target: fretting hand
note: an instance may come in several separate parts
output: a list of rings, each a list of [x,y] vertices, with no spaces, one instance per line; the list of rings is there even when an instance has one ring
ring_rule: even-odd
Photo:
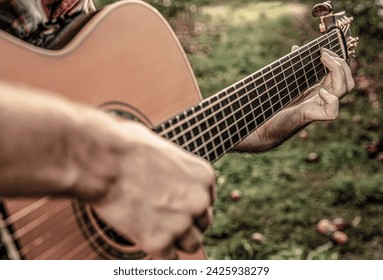
[[[346,62],[330,51],[326,49],[322,49],[321,61],[329,72],[323,80],[318,84],[310,88],[288,107],[278,113],[234,148],[238,151],[253,152],[259,152],[267,150],[282,143],[301,128],[314,121],[332,120],[336,119],[338,115],[339,99],[343,97],[354,88],[354,83],[350,68]]]

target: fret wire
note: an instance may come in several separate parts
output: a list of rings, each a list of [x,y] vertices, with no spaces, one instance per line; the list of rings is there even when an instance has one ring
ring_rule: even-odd
[[[259,109],[261,107],[262,111],[262,114],[266,113],[264,112],[262,107],[261,106],[262,104],[261,104],[257,107],[258,108],[253,109],[253,113],[256,109]],[[231,113],[228,115],[229,117],[233,115],[233,113]],[[293,83],[295,83],[295,81],[294,81],[287,86],[289,86]],[[251,105],[251,102],[250,102],[246,104],[245,105],[245,106],[250,103]],[[306,79],[308,79],[307,76]],[[319,58],[318,56],[318,58],[317,61]],[[186,144],[188,144],[187,142]],[[278,92],[279,94],[279,91]],[[230,110],[230,107],[229,108]]]
[[[267,84],[265,76],[263,76],[262,79],[264,82],[266,90],[265,88],[265,90],[267,97],[268,101],[269,99],[270,105],[271,103],[270,92],[271,88],[269,89]],[[274,114],[274,110],[271,105],[272,112],[272,116]]]
[[[289,102],[294,99],[293,92],[292,90],[290,93],[290,87],[288,87],[294,83],[296,83],[296,78],[292,76],[294,75],[293,66],[291,62],[291,59],[290,59],[285,63],[289,63],[291,65],[288,68],[290,69],[291,73],[292,74],[288,75],[289,79],[288,81],[292,79],[290,78],[293,78],[293,82],[290,82],[287,87],[288,92]]]
[[[270,118],[266,119],[262,122],[263,123],[257,124],[258,126],[256,127],[258,127],[268,120]],[[240,141],[236,143],[232,143],[232,147],[234,147],[237,143],[241,142]],[[280,108],[277,110],[278,112],[283,109],[283,108],[284,107]],[[317,66],[315,67],[317,68],[321,66],[319,65]],[[202,157],[206,156],[205,155],[204,153]],[[212,159],[215,160],[219,158],[214,158],[216,159]],[[242,117],[245,118],[246,118],[246,116]],[[225,145],[225,143],[221,144],[224,145]],[[210,155],[209,158],[211,161]],[[324,73],[323,75],[325,75]],[[210,152],[211,154],[211,151]]]
[[[241,84],[242,84],[241,88],[238,92],[239,102],[241,111],[241,115],[245,115],[246,114],[244,110],[245,106],[247,105],[243,105],[248,103],[245,101],[248,100],[248,93],[245,86],[245,82],[243,79]],[[245,125],[246,133],[248,133],[247,125],[246,127]],[[241,104],[243,103],[244,101],[244,104]],[[239,122],[238,123],[239,125]],[[241,128],[242,130],[242,127]]]
[[[311,62],[313,65],[315,70],[315,66],[313,62],[313,57],[314,53],[310,53]],[[315,73],[315,77],[316,75],[317,80],[319,80],[316,71]],[[317,45],[320,43],[315,44]],[[317,41],[319,40],[314,40]]]
[[[201,122],[206,122],[206,116],[205,114],[203,115],[205,119],[203,119],[198,123],[197,123],[193,126],[201,124]],[[230,106],[230,104],[227,104],[224,109],[229,109],[227,108],[231,109]],[[231,89],[232,95],[229,97],[233,97],[233,96],[235,93],[236,92]],[[174,141],[175,137],[179,136],[180,135],[176,135],[171,139],[169,140]],[[256,98],[260,99],[264,94],[261,94],[261,95]],[[262,107],[262,114],[264,114],[265,113]],[[285,77],[286,79],[290,78],[290,76],[289,77]],[[285,81],[281,81],[280,83],[284,82]],[[187,143],[186,144],[190,143],[190,141]],[[186,133],[186,132],[187,131],[183,132]],[[259,106],[258,107],[259,109]],[[210,119],[210,116],[209,117]]]
[[[330,43],[326,44],[331,47],[331,43],[332,43],[339,40],[339,39],[336,32],[335,32],[321,36],[323,37],[319,37],[323,39],[322,42],[326,40]],[[226,92],[225,90],[220,92],[212,97],[222,95],[223,97],[220,101],[219,98],[218,97],[216,102],[222,101],[222,99],[228,98],[231,96],[227,94],[230,93],[230,94],[234,92],[233,88],[235,84],[226,89]],[[194,107],[200,107],[196,111],[197,115],[201,107],[208,99],[206,99],[202,101],[197,105]],[[300,58],[300,54],[298,51],[302,49],[306,49],[307,45],[302,47],[297,51],[295,58],[299,56]],[[255,75],[262,71],[264,69],[262,69],[251,75],[250,76],[250,77]],[[172,129],[172,127],[169,127],[163,131],[160,132],[162,133],[166,133],[166,130]],[[330,42],[330,37],[331,37],[336,37]],[[254,79],[250,82],[254,82],[257,80],[255,79]],[[245,84],[246,87],[250,84]],[[258,87],[261,85],[257,85]],[[172,121],[172,119],[169,120]],[[173,125],[172,123],[171,126]]]
[[[240,115],[242,108],[239,96],[239,94],[238,90],[235,90],[234,94],[233,94],[235,98],[235,101],[233,101],[232,105],[238,103],[238,107],[240,107],[236,110],[234,109],[235,111],[233,115],[234,119],[234,122],[236,130],[235,134],[237,134],[239,131],[238,122],[236,118],[237,118],[237,112]],[[236,85],[237,87],[238,85],[240,89],[241,88],[240,84],[243,84],[242,81],[239,81]]]
[[[330,42],[330,39],[329,38],[335,34],[331,34],[331,36],[327,36],[327,38],[326,39]],[[293,57],[295,58],[300,57],[300,53],[297,53],[297,56]],[[203,117],[207,118],[206,117],[206,114],[204,113],[203,112]],[[298,61],[302,64],[301,60]],[[244,85],[249,85],[249,83],[248,83]],[[254,107],[253,110],[252,112],[254,112]],[[266,72],[268,73],[271,71]],[[221,94],[223,95],[222,91]],[[255,81],[250,81],[253,82]],[[334,41],[333,39],[332,43],[333,41]],[[310,55],[311,55],[311,54],[310,53]],[[271,68],[271,70],[272,70],[272,69]],[[266,74],[266,73],[265,72],[265,74]],[[274,76],[274,78],[275,78],[275,77]],[[243,87],[242,86],[242,88],[243,88]],[[226,96],[225,95],[225,97],[226,97]],[[250,102],[250,104],[251,104],[251,103]],[[163,125],[162,126],[163,128]],[[201,132],[202,132],[202,131],[201,130]],[[225,148],[226,148],[226,147],[225,146]],[[330,43],[330,44],[331,44],[331,43]]]
[[[281,107],[283,107],[283,105],[281,100],[280,91],[276,88],[278,87],[273,87],[275,88],[269,89],[272,90],[274,89],[276,92],[277,93],[273,95],[273,97],[277,97],[278,101],[279,102]],[[279,85],[278,84],[276,77],[276,74],[275,76],[273,71],[273,81],[275,85]],[[278,62],[278,67],[280,66],[280,62]]]

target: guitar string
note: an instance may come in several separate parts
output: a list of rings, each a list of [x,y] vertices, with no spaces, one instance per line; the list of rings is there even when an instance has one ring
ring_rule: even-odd
[[[105,226],[103,229],[103,230],[107,230],[111,228],[108,226]],[[10,217],[9,215],[7,219],[12,217],[12,215]],[[98,235],[97,233],[93,235],[93,236]],[[86,240],[85,242],[87,242]],[[329,37],[330,37],[330,36],[329,35]],[[310,54],[310,56],[311,56],[311,55]],[[311,78],[311,77],[310,76],[310,78]],[[40,208],[41,208],[41,207],[40,206]],[[92,237],[92,236],[91,236],[91,237]]]
[[[39,227],[45,223],[57,214],[58,215],[63,212],[62,211],[63,207],[65,208],[65,202],[67,201],[63,201],[63,203],[58,203],[60,204],[55,205],[49,209],[49,213],[48,211],[44,212],[35,219],[31,223],[27,224],[20,228],[14,231],[13,235],[15,235],[17,240],[21,238],[26,234],[34,229],[34,228]]]
[[[56,242],[49,249],[51,250],[43,250],[43,252],[37,257],[36,258],[42,259],[46,259],[50,256],[54,255],[57,252],[62,251],[62,249],[71,244],[74,242],[75,238],[82,237],[82,233],[80,229],[76,231],[72,233],[74,234],[67,234],[64,238],[60,239]],[[66,228],[74,227],[75,229],[77,226],[77,222],[75,218],[74,218],[72,213],[71,212],[72,215],[67,216],[63,221],[60,221],[60,226],[64,226]],[[40,246],[45,245],[46,245],[47,241],[43,242],[39,246],[31,247],[28,251],[24,250],[23,251],[23,256],[25,256]],[[45,241],[50,239],[46,238]],[[26,246],[23,248],[26,249]],[[51,251],[54,250],[53,252]]]
[[[253,103],[255,99],[251,100],[247,103],[242,105],[240,108],[226,116],[224,117],[227,119],[222,119],[218,122],[216,122],[214,126],[210,126],[209,129],[213,128],[217,128],[220,123],[226,122],[228,118],[234,115],[234,116],[243,109],[242,108],[252,104]],[[207,133],[210,131],[201,131],[201,132],[190,139],[186,142],[182,144],[184,148],[197,139],[202,137]],[[264,104],[269,102],[272,99],[278,95],[280,97],[278,92],[269,98],[265,101],[259,104],[258,106],[248,113],[254,113],[254,111],[260,109]],[[177,138],[172,138],[173,141],[181,137],[185,136],[185,133],[181,132],[183,133],[176,134]],[[206,117],[206,118],[202,123],[207,121],[208,119],[212,119],[216,115],[212,115],[208,117]],[[294,80],[285,88],[287,88],[297,82]],[[296,75],[294,73],[287,78],[284,80],[287,80],[292,77]],[[271,109],[273,110],[273,107],[271,107],[266,110],[263,114]],[[236,102],[237,101],[243,98],[245,96],[240,96],[242,97],[237,98]],[[315,71],[318,67],[321,67],[321,65],[317,65],[319,66],[314,67]],[[293,91],[297,90],[299,87],[298,85]],[[225,132],[224,130],[220,130],[221,134]],[[300,76],[298,80],[303,77],[307,75],[305,74],[304,76]],[[237,122],[244,119],[244,118],[237,120]],[[317,76],[318,72],[315,72],[315,76]],[[307,78],[306,76],[307,80],[309,80],[313,77]],[[271,88],[266,91],[266,95],[269,90],[270,91]],[[291,99],[290,93],[288,95]],[[280,98],[280,100],[281,100],[285,98]],[[225,106],[226,109],[229,106]],[[318,58],[313,61],[320,59]],[[196,150],[195,148],[192,152]],[[245,115],[248,116],[249,114]]]
[[[20,254],[23,258],[24,257],[40,246],[45,245],[46,244],[45,240],[46,240],[50,240],[43,234],[39,236],[38,236],[34,239],[30,241],[27,245],[23,246],[22,251]],[[71,235],[67,235],[62,239],[61,239],[54,243],[54,244],[50,249],[57,247],[61,248],[66,246],[68,244],[73,241],[73,237],[77,237],[77,235],[82,236],[82,234],[80,230],[79,230],[75,232],[77,234]],[[77,223],[72,213],[68,213],[71,214],[60,220],[60,226],[63,227],[68,228],[72,226],[73,226],[73,224],[77,225]],[[41,255],[39,253],[39,258],[43,259],[53,255],[52,252],[48,253],[49,251],[48,250],[44,250]],[[46,238],[43,240],[33,247],[28,245],[35,243],[41,238]],[[14,240],[19,241],[20,238]],[[51,217],[53,218],[57,218],[57,216],[55,217]],[[62,211],[63,212],[66,210]]]
[[[288,64],[290,65],[287,69],[280,72],[283,73],[290,69],[295,69],[293,68],[296,64],[301,63],[302,58],[300,55],[300,51],[309,53],[303,59],[311,57],[313,53],[310,51],[315,48],[316,48],[318,44],[325,42],[327,40],[329,46],[330,39],[332,40],[331,43],[337,41],[338,37],[336,37],[337,34],[335,30],[333,33],[327,34],[320,37],[306,45],[295,51],[285,56],[291,59],[281,64],[278,67],[284,68],[282,67]],[[214,95],[207,99],[203,100],[198,104],[194,106],[202,105],[207,102],[211,99],[221,94],[227,94],[217,98],[220,98],[209,104],[209,105],[213,106],[225,99],[235,94],[239,91],[252,84],[258,79],[264,77],[264,76],[273,72],[273,69],[271,69],[260,76],[254,79],[252,76],[270,66],[268,65],[263,68],[245,78],[238,82],[228,87],[226,90],[234,87],[240,83],[248,79],[253,79],[250,81],[243,85],[239,88],[229,93],[224,90],[215,95]],[[196,116],[201,115],[207,111],[198,111],[189,116],[185,119],[180,122],[173,124],[173,126],[182,125],[189,121]],[[274,79],[274,77],[258,85],[255,89],[257,89],[262,86],[264,86],[269,82]],[[165,129],[160,132],[160,135],[165,134],[174,129],[173,127],[168,127],[170,128]],[[297,58],[301,59],[293,64],[290,61]],[[309,47],[309,45],[314,43],[318,41],[316,45]],[[208,109],[212,107],[210,107],[204,108],[201,109]],[[164,126],[165,123],[159,124]],[[329,38],[333,36],[337,38],[331,38]],[[282,58],[275,62],[277,62],[284,58]],[[307,49],[303,51],[306,46]],[[296,55],[297,56],[291,56]]]
[[[74,221],[77,229],[77,231],[74,231],[67,235],[66,236],[64,240],[67,240],[64,242],[60,241],[55,244],[56,245],[60,244],[60,246],[53,246],[51,249],[55,248],[53,247],[58,247],[57,249],[51,252],[48,256],[51,255],[51,256],[56,254],[56,253],[60,251],[60,247],[62,247],[66,245],[66,244],[70,244],[71,240],[72,240],[77,237],[78,233],[80,233],[80,237],[83,237],[80,239],[84,239],[84,237],[81,231],[80,227],[77,223],[75,217],[68,216],[67,218],[72,218],[72,221],[66,226],[72,225]],[[79,243],[76,247],[67,252],[66,253],[63,257],[67,255],[73,255],[73,252],[76,251],[79,246],[84,246],[85,244],[83,243],[89,243],[89,241],[93,241],[94,240],[98,237],[99,233],[96,232],[96,233],[87,237],[86,241],[83,241]],[[21,247],[19,251],[19,254],[23,257],[24,257],[43,244],[43,242],[38,242],[41,244],[35,245],[33,246],[35,247],[29,246],[31,247],[27,252],[23,252],[23,249],[27,247],[27,246]],[[34,244],[34,240],[35,241],[42,237],[38,235],[35,239],[28,242],[28,245]],[[104,231],[111,229],[111,227],[107,225],[102,228],[103,232]],[[66,206],[68,208],[63,211],[61,213],[68,209],[69,208],[72,208],[71,204]],[[56,218],[57,218],[58,214],[54,216],[49,217],[51,218],[49,219]],[[74,215],[72,209],[70,209],[70,215]],[[20,238],[13,239],[17,242]],[[88,221],[85,225],[89,225]],[[62,223],[63,222],[60,222],[60,227]]]
[[[82,231],[79,229],[68,235],[63,239],[58,241],[55,245],[51,247],[49,252],[46,251],[38,256],[39,259],[46,259],[53,256],[57,253],[59,252],[68,245],[73,243],[73,241],[77,238],[84,238]],[[73,225],[74,223],[75,225],[74,227],[78,228],[78,224],[75,218],[69,217],[71,220],[69,224],[67,225],[68,227]],[[70,250],[68,253],[71,252]]]

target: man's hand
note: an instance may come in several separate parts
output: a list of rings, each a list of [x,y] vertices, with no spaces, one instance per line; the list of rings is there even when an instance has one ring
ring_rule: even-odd
[[[321,60],[324,65],[329,71],[328,75],[317,85],[309,89],[291,105],[274,116],[268,121],[235,147],[235,151],[256,152],[265,151],[282,143],[301,128],[314,121],[325,120],[332,120],[336,119],[338,115],[339,99],[345,96],[354,87],[354,83],[350,69],[346,62],[335,54],[323,48],[322,52]]]
[[[329,50],[323,49],[321,60],[323,64],[329,71],[325,78],[317,85],[307,90],[298,101],[293,104],[299,106],[298,109],[301,115],[303,125],[318,120],[334,120],[338,115],[338,100],[342,98],[354,88],[354,82],[350,68],[345,61]]]
[[[211,208],[214,198],[214,172],[211,166],[203,160],[182,150],[177,146],[160,138],[150,131],[139,124],[129,124],[126,128],[125,132],[131,147],[124,152],[117,155],[114,168],[120,170],[116,181],[111,184],[108,194],[94,204],[94,208],[103,219],[134,241],[144,250],[156,258],[165,259],[176,259],[176,247],[186,252],[194,252],[202,242],[202,234],[210,224],[212,212]]]

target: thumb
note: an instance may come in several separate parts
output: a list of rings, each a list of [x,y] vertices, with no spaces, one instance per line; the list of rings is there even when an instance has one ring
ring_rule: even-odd
[[[299,49],[300,47],[297,45],[293,45],[291,49],[291,52],[293,52]]]

